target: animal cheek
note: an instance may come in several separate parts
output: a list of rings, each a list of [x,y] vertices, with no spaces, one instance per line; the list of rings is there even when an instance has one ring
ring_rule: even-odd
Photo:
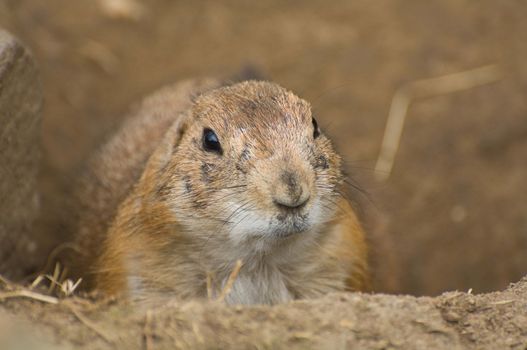
[[[202,210],[207,208],[208,207],[208,203],[204,200],[199,199],[194,201],[193,201],[192,205],[194,209],[198,210]]]
[[[246,165],[242,163],[240,163],[240,162],[236,164],[236,170],[240,173],[245,175],[246,173],[247,175],[248,170]]]
[[[193,187],[190,177],[189,175],[183,177],[184,192],[185,194],[189,194],[193,193],[194,188]]]
[[[213,173],[215,170],[215,165],[210,163],[203,162],[200,168],[201,176],[201,181],[206,184],[210,183],[212,181]]]

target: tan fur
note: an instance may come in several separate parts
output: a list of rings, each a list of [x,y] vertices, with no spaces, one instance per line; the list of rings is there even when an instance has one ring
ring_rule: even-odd
[[[277,303],[299,298],[313,298],[332,291],[349,290],[367,290],[369,286],[367,251],[363,232],[351,206],[342,195],[343,177],[341,170],[341,160],[323,134],[314,140],[310,107],[308,103],[275,84],[263,82],[246,82],[224,87],[213,81],[182,82],[153,94],[94,159],[80,195],[84,207],[81,213],[79,242],[87,253],[83,263],[86,275],[94,275],[94,287],[109,293],[152,302],[175,297],[185,299],[207,296],[207,276],[211,276],[213,297],[219,296],[237,260],[242,259],[243,266],[226,300],[230,303]],[[222,147],[222,154],[205,150],[202,143],[204,127],[214,130]]]

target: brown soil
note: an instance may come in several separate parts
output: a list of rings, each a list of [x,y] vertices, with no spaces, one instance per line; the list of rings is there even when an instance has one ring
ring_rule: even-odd
[[[45,155],[40,183],[43,213],[38,226],[43,235],[36,261],[41,264],[52,247],[69,238],[62,224],[69,212],[62,202],[84,159],[114,127],[133,103],[159,86],[186,77],[230,75],[249,65],[256,66],[264,75],[311,101],[322,124],[348,162],[349,170],[369,193],[369,198],[357,197],[364,204],[363,217],[373,245],[377,292],[437,295],[448,290],[500,291],[527,273],[527,200],[527,166],[527,98],[527,3],[520,1],[419,0],[270,2],[145,0],[144,13],[139,18],[110,16],[93,0],[0,0],[0,22],[32,48],[42,73],[45,100],[43,140]],[[219,305],[184,304],[154,313],[152,338],[155,346],[173,344],[218,347],[258,344],[259,348],[272,348],[277,344],[295,347],[345,347],[349,344],[382,348],[407,348],[408,343],[444,347],[526,347],[526,316],[514,312],[526,307],[525,284],[501,294],[480,295],[448,294],[437,299],[405,297],[346,295],[329,296],[319,301],[301,302],[269,309],[261,307],[232,309]],[[497,62],[505,75],[499,82],[448,95],[420,100],[412,104],[392,175],[386,183],[376,183],[372,175],[391,98],[398,87],[407,82],[475,68]],[[13,300],[0,304],[0,309],[27,319],[33,328],[40,319],[39,331],[68,346],[91,348],[104,347],[104,341],[76,319],[65,305],[51,306]],[[82,309],[117,341],[139,347],[145,315],[113,304],[92,306],[106,310],[103,314]],[[261,339],[252,343],[250,337],[259,332]],[[492,307],[494,301],[514,300]]]
[[[318,300],[301,301],[275,306],[230,307],[214,302],[203,303],[197,302],[181,303],[175,302],[156,309],[138,310],[131,306],[109,301],[94,303],[86,299],[67,299],[55,305],[23,300],[7,300],[0,307],[0,348],[27,348],[46,349],[61,345],[65,349],[103,349],[111,347],[122,349],[350,349],[527,349],[527,278],[504,292],[476,295],[452,291],[436,298],[403,296],[351,294],[332,294]],[[17,315],[15,324],[12,320],[12,314]],[[33,337],[26,336],[29,328]]]

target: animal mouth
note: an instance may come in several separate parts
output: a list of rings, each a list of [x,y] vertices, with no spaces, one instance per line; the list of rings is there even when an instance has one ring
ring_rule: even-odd
[[[277,237],[284,238],[289,237],[293,235],[302,233],[310,229],[311,225],[309,221],[309,215],[297,213],[286,213],[288,214],[280,213],[277,217],[278,224],[273,231],[274,235]]]
[[[292,214],[293,214],[303,210],[302,209],[306,207],[308,200],[306,200],[296,205],[285,205],[275,200],[273,202],[276,207],[281,211],[285,213]]]

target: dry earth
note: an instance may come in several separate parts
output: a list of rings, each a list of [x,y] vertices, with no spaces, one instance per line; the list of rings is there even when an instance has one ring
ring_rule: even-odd
[[[139,311],[132,306],[120,304],[114,301],[92,302],[87,299],[65,299],[56,305],[44,304],[36,301],[8,300],[0,303],[0,348],[5,349],[51,349],[60,345],[64,349],[103,349],[111,347],[122,349],[350,349],[527,349],[527,278],[501,292],[477,295],[458,292],[445,293],[437,298],[404,296],[353,294],[332,294],[318,300],[296,302],[274,306],[230,307],[213,302],[174,303],[153,309]],[[14,314],[17,322],[12,322]]]

